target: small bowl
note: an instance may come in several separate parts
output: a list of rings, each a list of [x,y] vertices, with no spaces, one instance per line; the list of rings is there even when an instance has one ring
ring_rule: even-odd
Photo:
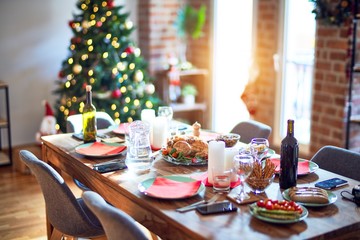
[[[263,193],[268,186],[274,181],[275,174],[273,174],[272,177],[268,178],[264,178],[250,177],[246,179],[246,183],[255,194]]]
[[[230,134],[225,134],[219,135],[216,139],[216,141],[224,141],[225,143],[225,147],[232,147],[236,145],[240,139],[240,135],[238,134],[232,133],[228,133]]]

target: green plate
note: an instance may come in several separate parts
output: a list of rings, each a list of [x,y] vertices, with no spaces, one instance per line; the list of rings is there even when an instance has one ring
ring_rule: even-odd
[[[254,203],[249,206],[249,207],[251,215],[263,221],[269,222],[271,223],[286,224],[299,222],[305,219],[308,215],[308,211],[305,207],[300,205],[303,211],[299,218],[295,219],[276,219],[259,215],[255,210],[254,212],[254,207],[256,207],[256,203]]]
[[[328,198],[329,202],[327,203],[312,203],[300,202],[296,202],[304,206],[313,207],[321,207],[329,205],[333,203],[337,200],[337,194],[336,196],[333,192],[329,191],[326,190],[328,195]],[[287,189],[283,191],[282,195],[285,200],[291,201],[291,199],[289,195],[289,189]]]
[[[203,183],[200,184],[198,191],[191,196],[181,197],[178,198],[170,197],[155,196],[151,195],[151,196],[146,194],[146,190],[152,185],[155,180],[155,178],[150,178],[138,184],[138,187],[139,191],[150,197],[165,199],[180,199],[189,198],[194,196],[200,193],[205,190],[205,187]],[[192,178],[183,176],[161,176],[162,178],[166,178],[174,181],[181,182],[191,182],[198,181]]]
[[[85,154],[78,152],[80,150],[78,149],[90,147],[93,143],[85,143],[80,145],[75,148],[75,152],[82,155],[87,157],[100,158],[106,158],[120,155],[121,154],[126,153],[126,150],[117,153],[104,155],[96,154]],[[110,143],[102,142],[102,144],[106,144],[105,145],[118,147],[119,146],[124,146],[124,144],[114,143]]]

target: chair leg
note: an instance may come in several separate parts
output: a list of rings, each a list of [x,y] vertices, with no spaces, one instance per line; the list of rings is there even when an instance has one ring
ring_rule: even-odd
[[[58,230],[55,228],[53,228],[53,230],[51,234],[50,240],[63,240],[63,233],[62,233]]]

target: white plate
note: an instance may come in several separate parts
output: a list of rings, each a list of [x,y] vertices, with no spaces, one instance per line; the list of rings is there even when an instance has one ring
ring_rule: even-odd
[[[182,197],[168,197],[149,195],[146,192],[146,191],[153,183],[155,180],[155,178],[150,178],[138,184],[138,187],[139,191],[150,197],[165,199],[180,199],[189,198],[194,196],[200,193],[205,190],[205,187],[203,183],[201,183],[197,192],[190,196]],[[189,177],[181,176],[161,176],[162,178],[166,178],[174,181],[183,182],[189,182],[198,181],[194,179]]]
[[[261,220],[272,223],[286,224],[291,223],[295,223],[304,220],[308,215],[308,211],[305,207],[300,205],[303,211],[299,218],[295,219],[277,219],[263,216],[259,215],[255,210],[254,212],[254,207],[258,206],[256,204],[258,203],[254,203],[249,206],[251,215]]]
[[[100,158],[105,158],[110,157],[117,156],[126,152],[126,150],[123,151],[118,153],[104,155],[98,154],[84,154],[80,152],[79,153],[79,149],[90,147],[93,143],[85,143],[80,145],[75,148],[75,152],[82,155],[87,157]],[[116,147],[120,146],[124,146],[124,144],[112,143],[107,143],[103,142],[101,143],[110,146],[116,146]]]
[[[305,206],[312,207],[321,207],[329,205],[333,203],[337,200],[337,194],[336,196],[333,192],[329,191],[326,190],[328,195],[328,198],[329,202],[327,203],[311,203],[301,202],[297,201],[297,204],[298,203]],[[282,195],[285,200],[292,201],[289,195],[289,189],[287,189],[282,192]]]

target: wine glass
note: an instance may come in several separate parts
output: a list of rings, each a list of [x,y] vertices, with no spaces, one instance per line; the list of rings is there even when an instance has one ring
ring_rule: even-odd
[[[267,139],[265,138],[253,138],[250,143],[250,149],[257,161],[261,161],[268,153],[269,149],[269,143]]]
[[[159,106],[158,111],[158,116],[162,116],[167,118],[168,130],[172,129],[171,122],[173,118],[173,111],[172,107],[168,106]]]
[[[246,199],[249,199],[250,197],[244,190],[244,183],[247,178],[251,173],[253,170],[254,161],[254,157],[250,154],[237,154],[239,155],[235,155],[233,160],[235,172],[236,172],[240,179],[240,183],[241,187],[240,191],[236,198],[238,200],[241,202]]]

